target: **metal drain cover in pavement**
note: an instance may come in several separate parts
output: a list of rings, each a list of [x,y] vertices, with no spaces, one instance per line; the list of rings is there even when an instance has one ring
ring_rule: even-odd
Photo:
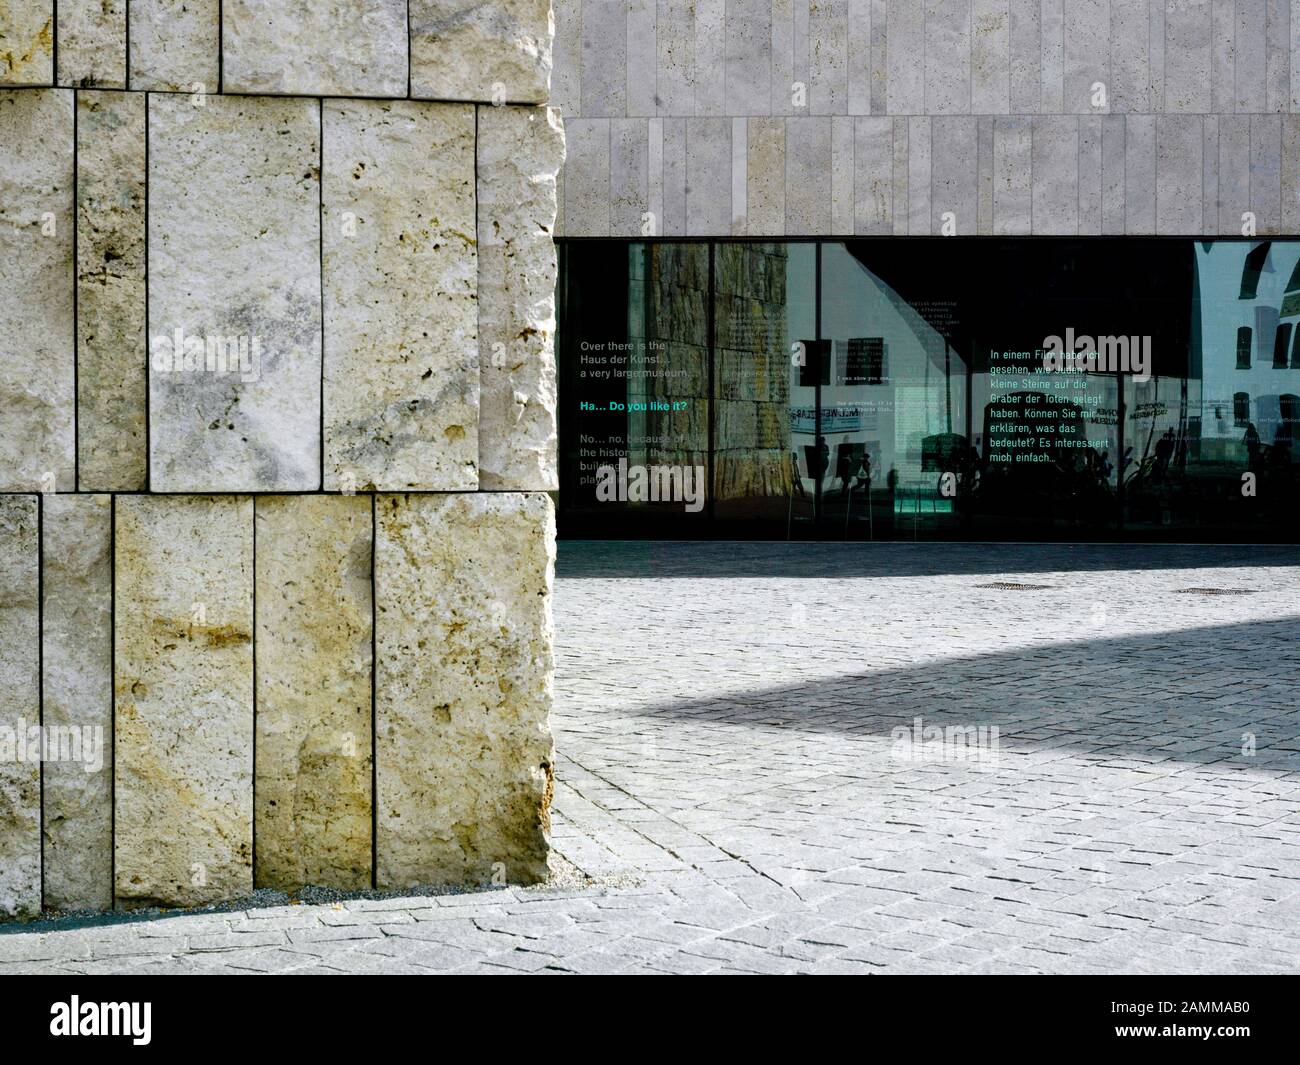
[[[1176,594],[1188,594],[1208,596],[1236,595],[1255,594],[1256,590],[1252,589],[1232,589],[1201,587],[1193,587],[1174,590]]]
[[[978,588],[989,589],[1022,591],[1029,590],[1043,590],[1050,589],[1054,586],[1048,585],[999,581],[977,585]]]

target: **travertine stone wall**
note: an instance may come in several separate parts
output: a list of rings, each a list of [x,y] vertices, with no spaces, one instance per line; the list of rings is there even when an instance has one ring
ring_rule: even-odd
[[[0,642],[0,730],[0,768],[0,917],[33,916],[41,910],[41,763],[29,750],[34,727],[39,725],[41,708],[39,597],[39,503],[33,496],[0,495],[0,620],[4,637]]]
[[[51,747],[60,757],[43,762],[44,892],[46,905],[52,909],[107,908],[112,904],[112,830],[113,652],[112,639],[113,571],[112,544],[113,498],[105,494],[50,494],[42,497],[42,720],[52,731]]]
[[[377,498],[376,595],[382,605],[376,617],[377,882],[380,887],[400,888],[447,878],[478,880],[515,877],[530,881],[544,877],[554,760],[547,719],[551,699],[552,643],[550,600],[555,534],[549,499],[541,494],[486,493],[445,495],[381,495]]]
[[[555,0],[556,35],[551,101],[564,115],[571,150],[564,177],[562,235],[641,237],[648,217],[656,235],[838,236],[938,234],[951,213],[957,235],[1108,234],[1241,235],[1248,211],[1259,234],[1300,232],[1300,0]]]
[[[548,99],[552,21],[549,3],[535,0],[129,0],[0,0],[0,918],[50,911],[211,904],[266,887],[394,888],[481,881],[533,882],[546,876],[552,771],[550,594],[555,535],[548,491],[556,488],[554,226],[565,133]]]

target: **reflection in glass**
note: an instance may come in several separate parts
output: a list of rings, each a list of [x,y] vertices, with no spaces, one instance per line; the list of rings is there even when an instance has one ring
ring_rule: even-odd
[[[561,524],[565,534],[890,539],[1104,539],[1293,540],[1297,520],[1295,435],[1300,408],[1300,241],[1035,239],[637,242],[587,241],[563,243],[560,330],[563,450]],[[600,501],[593,490],[594,469],[610,462],[707,470],[709,505],[698,513],[657,500]],[[1046,356],[1069,343],[1071,360],[1055,364]]]

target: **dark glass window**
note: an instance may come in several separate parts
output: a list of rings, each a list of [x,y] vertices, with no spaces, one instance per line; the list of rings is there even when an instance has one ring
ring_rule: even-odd
[[[1263,242],[1250,251],[1245,260],[1242,271],[1239,299],[1246,300],[1256,298],[1261,277],[1268,259],[1271,243]]]
[[[998,540],[1086,539],[1293,540],[1300,523],[1300,448],[1293,446],[1300,412],[1300,304],[1284,288],[1300,264],[1300,241],[958,238],[942,241],[562,240],[559,310],[561,484],[558,519],[562,536]],[[1245,470],[1259,478],[1255,497],[1241,496]]]
[[[1274,343],[1273,362],[1274,368],[1286,369],[1288,365],[1288,350],[1290,346],[1292,331],[1292,323],[1282,323],[1277,326]]]
[[[1234,422],[1237,427],[1247,427],[1250,423],[1250,398],[1247,392],[1235,392],[1233,399]]]

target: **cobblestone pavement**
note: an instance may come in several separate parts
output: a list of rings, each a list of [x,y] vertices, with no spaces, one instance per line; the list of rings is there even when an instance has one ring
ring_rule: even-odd
[[[77,924],[46,922],[0,933],[0,972],[621,972],[1296,972],[1300,956],[1300,551],[1281,548],[563,543],[555,608],[558,634],[556,843],[561,889],[501,889],[425,898],[372,899]],[[984,728],[982,747],[906,742],[918,716],[923,726]]]

